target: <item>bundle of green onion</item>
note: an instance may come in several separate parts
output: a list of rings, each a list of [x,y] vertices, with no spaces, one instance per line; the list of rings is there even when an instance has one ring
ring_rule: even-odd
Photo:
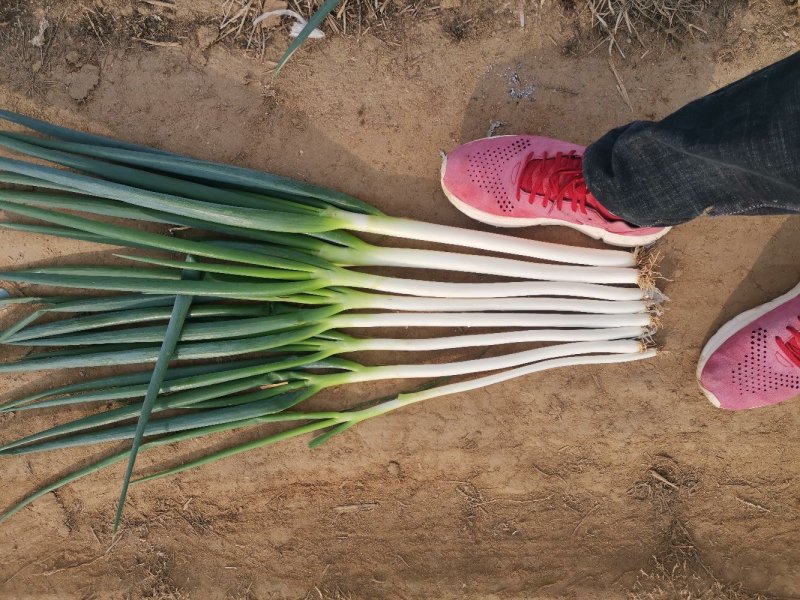
[[[118,402],[111,408],[2,444],[0,455],[14,455],[132,439],[132,447],[85,467],[33,493],[0,515],[0,521],[49,491],[125,458],[129,460],[117,513],[118,523],[138,450],[265,423],[294,422],[295,426],[135,480],[142,481],[179,472],[237,453],[315,431],[312,447],[364,420],[430,398],[457,393],[557,367],[638,360],[655,354],[641,341],[651,333],[658,292],[644,278],[635,252],[578,248],[391,217],[345,194],[283,177],[187,157],[59,127],[3,110],[0,118],[39,132],[39,136],[0,131],[0,147],[39,160],[35,163],[0,157],[0,210],[28,219],[24,222],[0,221],[0,227],[126,247],[121,266],[44,267],[0,273],[0,280],[73,289],[124,292],[113,295],[6,298],[0,306],[27,304],[37,309],[0,333],[0,344],[50,348],[0,365],[0,372],[137,364],[151,364],[139,372],[48,389],[0,404],[0,411],[26,412],[73,404]],[[326,388],[365,381],[430,378],[435,384],[386,400],[324,412],[299,412],[295,407]],[[413,352],[522,343],[530,347],[504,355],[440,364],[362,365],[340,356],[357,351]],[[362,272],[357,267],[410,267],[488,275],[497,280],[468,283],[390,277]],[[464,327],[503,330],[422,338],[355,337],[341,331],[342,329]],[[372,233],[487,251],[481,254],[376,246],[359,239],[352,232]],[[97,216],[133,220],[128,226],[109,223]],[[134,223],[163,225],[161,234]],[[40,317],[70,315],[69,319],[39,321]],[[68,169],[41,165],[42,160]]]

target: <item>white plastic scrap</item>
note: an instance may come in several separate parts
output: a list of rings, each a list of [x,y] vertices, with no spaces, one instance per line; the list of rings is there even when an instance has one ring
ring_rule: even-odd
[[[50,25],[46,18],[42,17],[39,22],[39,30],[37,35],[30,40],[30,44],[36,47],[43,47],[45,40],[45,33]]]
[[[3,302],[1,301],[5,300],[12,298],[10,294],[5,288],[0,288],[0,313],[3,313],[12,304]]]
[[[292,26],[290,32],[290,37],[297,37],[307,24],[307,20],[295,11],[287,9],[280,9],[266,12],[257,17],[253,21],[254,27],[266,19],[272,16],[284,16],[293,18],[296,22]],[[307,37],[317,39],[326,37],[324,32],[315,27]]]

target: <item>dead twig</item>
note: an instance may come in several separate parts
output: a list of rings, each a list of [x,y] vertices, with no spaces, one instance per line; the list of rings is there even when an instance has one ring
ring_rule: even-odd
[[[615,78],[617,83],[616,88],[621,97],[628,107],[631,113],[635,112],[634,111],[631,101],[626,88],[622,79],[615,67],[611,58],[609,58],[608,63],[611,70]]]
[[[549,496],[539,498],[522,500],[521,499],[505,498],[497,498],[483,501],[476,504],[479,507],[484,505],[493,503],[502,502],[521,504],[530,504],[542,502],[552,499],[553,494],[547,495]]]
[[[165,42],[136,37],[130,38],[135,41],[138,41],[147,45],[153,46],[164,47],[180,47],[182,44],[179,42]]]
[[[167,2],[162,0],[139,0],[139,2],[154,6],[173,9],[175,8],[175,4],[171,2]]]
[[[652,468],[649,472],[650,476],[658,481],[663,484],[675,490],[679,490],[679,486],[678,486],[661,475]]]
[[[121,538],[121,536],[119,536],[114,539],[105,551],[101,554],[91,559],[51,570],[42,572],[41,575],[46,576],[51,576],[58,573],[90,565],[95,563],[102,559],[107,558],[115,546]]]
[[[571,535],[575,535],[579,529],[584,523],[598,508],[598,506],[595,506],[583,516],[580,520],[576,525]]]
[[[767,508],[758,504],[751,502],[740,497],[736,495],[735,499],[741,503],[749,507],[768,513],[772,512]]]
[[[369,503],[361,503],[355,504],[341,505],[334,507],[334,511],[341,514],[359,512],[365,511],[369,511],[373,510],[379,506],[379,504],[375,502]]]

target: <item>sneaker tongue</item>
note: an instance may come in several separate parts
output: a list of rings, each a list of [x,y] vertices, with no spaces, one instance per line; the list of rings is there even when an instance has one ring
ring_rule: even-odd
[[[526,193],[544,197],[550,199],[567,201],[577,199],[582,202],[585,198],[587,203],[604,217],[611,220],[616,220],[615,216],[604,208],[588,191],[581,170],[581,161],[578,157],[563,155],[548,158],[530,160],[525,166],[520,177],[520,189]],[[562,198],[555,198],[559,193]]]
[[[519,180],[519,188],[526,193],[542,196],[549,197],[561,190],[565,190],[565,197],[572,188],[571,184],[579,178],[582,182],[582,178],[579,174],[580,163],[578,159],[565,156],[559,156],[540,159],[532,159],[524,167]]]
[[[602,218],[608,221],[625,221],[609,211],[591,194],[586,185],[582,172],[582,160],[576,156],[560,154],[554,157],[530,160],[525,166],[520,176],[519,183],[520,190],[531,195],[541,196],[553,200],[576,200],[587,205],[597,212]],[[560,193],[562,198],[553,198]]]
[[[534,174],[541,169],[541,165],[542,161],[537,159],[538,160],[532,160],[525,164],[519,178],[519,186],[520,190],[531,195],[535,193],[533,188]]]
[[[800,366],[800,332],[794,331],[794,336],[787,344],[787,346],[794,356],[797,362],[798,366]]]

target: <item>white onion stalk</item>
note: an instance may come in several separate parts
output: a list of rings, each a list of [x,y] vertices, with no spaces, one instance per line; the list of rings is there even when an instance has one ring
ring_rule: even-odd
[[[652,316],[648,313],[595,315],[591,314],[529,313],[357,313],[335,315],[326,321],[331,329],[351,328],[398,327],[510,327],[587,328],[636,327],[648,327],[652,325]]]
[[[502,276],[516,278],[555,281],[572,281],[591,282],[596,278],[602,278],[604,282],[610,277],[629,278],[635,265],[628,265],[607,267],[587,266],[568,266],[561,264],[551,264],[499,257],[440,251],[375,246],[366,244],[350,248],[328,244],[320,246],[316,254],[320,257],[338,265],[361,266],[422,268],[445,271]],[[619,283],[623,281],[607,281],[613,283]]]
[[[180,346],[177,358],[194,359],[270,350],[285,344],[295,344],[337,329],[391,327],[542,328],[574,329],[586,328],[650,327],[654,324],[652,315],[638,304],[619,303],[640,311],[614,313],[608,308],[605,313],[553,312],[347,312],[350,308],[345,304],[333,304],[317,308],[280,312],[273,315],[191,322],[185,325],[180,337],[182,343],[198,341],[226,344],[225,348],[216,345],[204,346],[200,355],[192,354],[188,347]],[[66,321],[62,326],[46,325],[5,336],[4,343],[31,346],[63,346],[117,344],[122,338],[128,343],[156,343],[164,336],[160,325],[145,326],[131,322],[132,327],[124,330],[96,331],[90,330],[122,323],[112,313],[110,320],[102,315],[72,322]],[[152,354],[148,351],[142,350],[130,354],[125,352],[126,360],[144,360]],[[19,368],[21,364],[11,363],[0,368]],[[62,362],[58,365],[77,365],[72,361]]]
[[[517,238],[505,235],[464,229],[375,214],[375,209],[367,204],[315,186],[227,165],[221,165],[156,151],[126,148],[116,141],[92,142],[75,144],[64,140],[75,139],[75,132],[69,133],[45,123],[3,111],[0,117],[19,123],[29,128],[62,138],[58,142],[23,136],[3,136],[3,145],[16,152],[54,162],[94,176],[88,177],[3,159],[3,168],[11,173],[48,182],[44,187],[80,192],[141,207],[215,223],[257,230],[309,233],[341,229],[474,248],[565,263],[613,267],[635,267],[637,258],[634,252],[581,248]],[[276,200],[288,192],[308,209],[288,214],[247,207],[253,204],[239,196],[239,206],[224,203],[225,199],[193,184],[199,178],[219,186],[258,189],[275,200],[267,209],[287,208],[287,202]],[[142,168],[180,175],[184,184],[179,189],[153,177],[148,180],[154,189],[146,190],[134,186],[143,184],[135,169]],[[319,202],[301,202],[304,195],[323,199],[322,209]],[[115,170],[106,161],[113,161],[118,165],[126,165],[127,171]],[[85,160],[86,155],[102,159],[99,163]],[[199,193],[205,201],[191,199]],[[106,177],[106,181],[98,182],[97,176]]]
[[[352,338],[348,336],[341,336],[327,342],[323,341],[321,345],[329,344],[336,347],[338,353],[348,353],[362,351],[398,351],[407,352],[441,350],[504,345],[521,343],[602,341],[624,339],[638,339],[647,335],[650,329],[642,327],[614,327],[597,329],[538,329],[481,334],[473,334],[428,338],[411,338],[407,339],[389,338]]]
[[[557,282],[525,282],[524,289],[527,293],[509,296],[503,296],[503,298],[528,297],[539,297],[544,296],[568,298],[579,298],[616,301],[631,301],[648,300],[661,301],[661,297],[652,298],[653,294],[649,293],[638,287],[626,287],[585,283]],[[352,291],[348,289],[346,293],[357,298],[368,295],[361,292]],[[404,296],[381,296],[381,298],[407,298]],[[420,296],[420,301],[426,301],[431,299]],[[502,284],[504,289],[508,289],[507,284]],[[489,299],[501,298],[497,296]]]
[[[615,354],[595,354],[587,356],[578,356],[576,352],[571,355],[529,364],[495,374],[461,382],[436,387],[426,390],[399,395],[394,399],[368,409],[357,412],[356,422],[392,411],[420,401],[452,394],[461,393],[508,381],[515,378],[551,369],[579,365],[621,363],[653,358],[658,352],[654,349],[645,349],[642,344],[635,342],[609,342],[604,345],[607,349],[600,352],[611,352]],[[637,349],[629,345],[625,348],[620,344],[639,344]]]
[[[366,366],[353,363],[348,371],[325,374],[314,374],[303,371],[296,372],[284,371],[286,387],[307,388],[307,398],[328,387],[382,380],[449,377],[507,369],[559,357],[601,353],[640,354],[645,347],[643,343],[635,340],[613,341],[585,342],[562,344],[491,357],[437,364],[407,364],[383,366]],[[84,421],[80,419],[61,426],[20,439],[0,447],[0,451],[17,454],[91,443],[97,440],[92,433],[67,440],[63,438],[51,443],[44,440],[84,429]],[[189,399],[176,400],[177,396],[153,405],[153,413],[183,407],[208,408],[208,403],[203,403],[198,407],[196,402]],[[118,410],[106,412],[94,425],[106,425],[124,420],[137,405],[131,405]],[[237,404],[241,398],[232,397],[229,401],[222,397],[219,401],[210,400],[212,404]],[[252,380],[245,383],[239,391],[243,391],[253,386]],[[281,390],[275,385],[267,385],[266,389]]]
[[[377,294],[368,294],[347,290],[346,293],[325,295],[332,302],[341,304],[349,310],[364,309],[374,309],[404,311],[443,312],[540,312],[555,311],[600,314],[626,314],[646,312],[653,303],[643,300],[617,301],[543,297],[518,297],[485,299],[481,298],[430,298],[411,296],[401,296]]]
[[[339,275],[329,280],[327,285],[353,287],[406,295],[448,298],[500,298],[536,295],[541,289],[538,281],[524,281],[477,283],[465,283],[443,282],[398,278],[393,278],[353,272],[343,275]],[[629,273],[625,273],[618,277],[619,273],[596,273],[597,277],[592,276],[590,283],[608,283],[637,284],[638,271],[631,269]]]
[[[478,293],[490,293],[494,289],[503,290],[505,286],[519,287],[542,281],[589,284],[617,284],[640,285],[641,271],[634,267],[608,267],[557,265],[520,261],[508,261],[519,264],[509,269],[482,267],[480,258],[467,255],[455,255],[451,262],[454,267],[445,270],[475,273],[492,273],[507,277],[514,277],[526,280],[521,282],[457,283],[422,280],[383,276],[335,267],[327,269],[318,269],[315,275],[328,286],[340,286],[359,287],[397,293],[446,297],[490,297],[475,295],[475,290],[487,290]],[[269,279],[276,271],[255,266],[218,265],[211,263],[198,264],[197,271],[237,273],[248,277]],[[116,255],[130,260],[162,266],[174,266],[174,260],[126,255]],[[360,261],[356,259],[360,250],[349,249],[336,251],[354,259],[346,262],[375,266],[368,260]],[[423,262],[403,265],[410,267],[436,269],[440,266]],[[298,273],[284,273],[283,278],[297,279]],[[476,258],[476,268],[472,269],[472,258]],[[440,256],[448,253],[435,253]],[[508,259],[493,259],[503,261]]]
[[[641,272],[635,268],[571,266],[531,263],[524,273],[516,276],[526,280],[604,284],[620,284],[639,285]],[[329,274],[331,285],[343,285],[355,287],[366,287],[377,290],[409,294],[411,290],[419,290],[413,295],[438,295],[426,292],[431,289],[458,288],[467,290],[471,287],[488,286],[502,289],[502,285],[510,285],[515,282],[505,283],[472,283],[460,284],[380,276],[341,269]]]
[[[561,357],[591,354],[641,354],[645,348],[644,344],[637,340],[605,340],[601,341],[567,343],[491,357],[439,364],[406,364],[369,367],[363,367],[353,371],[307,377],[316,385],[328,386],[392,379],[408,379],[449,377],[491,371],[502,370]]]
[[[628,251],[582,248],[537,241],[500,234],[462,229],[457,227],[441,225],[394,217],[353,213],[331,207],[324,210],[324,215],[342,221],[349,230],[472,248],[572,264],[611,267],[635,267],[637,260],[636,253]]]
[[[17,212],[38,215],[64,224],[68,222],[86,229],[83,235],[62,227],[55,228],[3,222],[3,227],[97,240],[87,231],[111,230],[89,222],[61,217],[36,209],[50,206],[118,217],[173,224],[183,221],[195,227],[206,228],[236,236],[244,234],[276,241],[299,244],[303,252],[321,259],[329,264],[343,266],[382,266],[420,268],[552,281],[572,281],[601,282],[618,282],[625,277],[625,269],[634,269],[637,255],[630,252],[585,249],[498,236],[527,246],[540,244],[551,250],[545,255],[559,263],[570,263],[569,257],[574,253],[597,252],[610,254],[620,259],[600,261],[609,264],[596,265],[579,262],[572,264],[550,264],[510,258],[440,251],[376,246],[349,235],[344,246],[310,238],[300,241],[295,237],[287,237],[261,230],[257,233],[242,227],[232,227],[216,222],[208,222],[189,219],[180,214],[173,218],[164,215],[158,216],[135,209],[115,206],[88,198],[0,190],[0,199],[17,204],[16,208],[8,207]],[[459,230],[465,238],[488,236],[492,239],[498,234],[486,234],[479,231]],[[439,228],[443,226],[420,223],[420,229]],[[394,222],[403,221],[388,217],[380,217]],[[564,254],[556,259],[554,252]],[[448,232],[455,229],[444,227]]]

